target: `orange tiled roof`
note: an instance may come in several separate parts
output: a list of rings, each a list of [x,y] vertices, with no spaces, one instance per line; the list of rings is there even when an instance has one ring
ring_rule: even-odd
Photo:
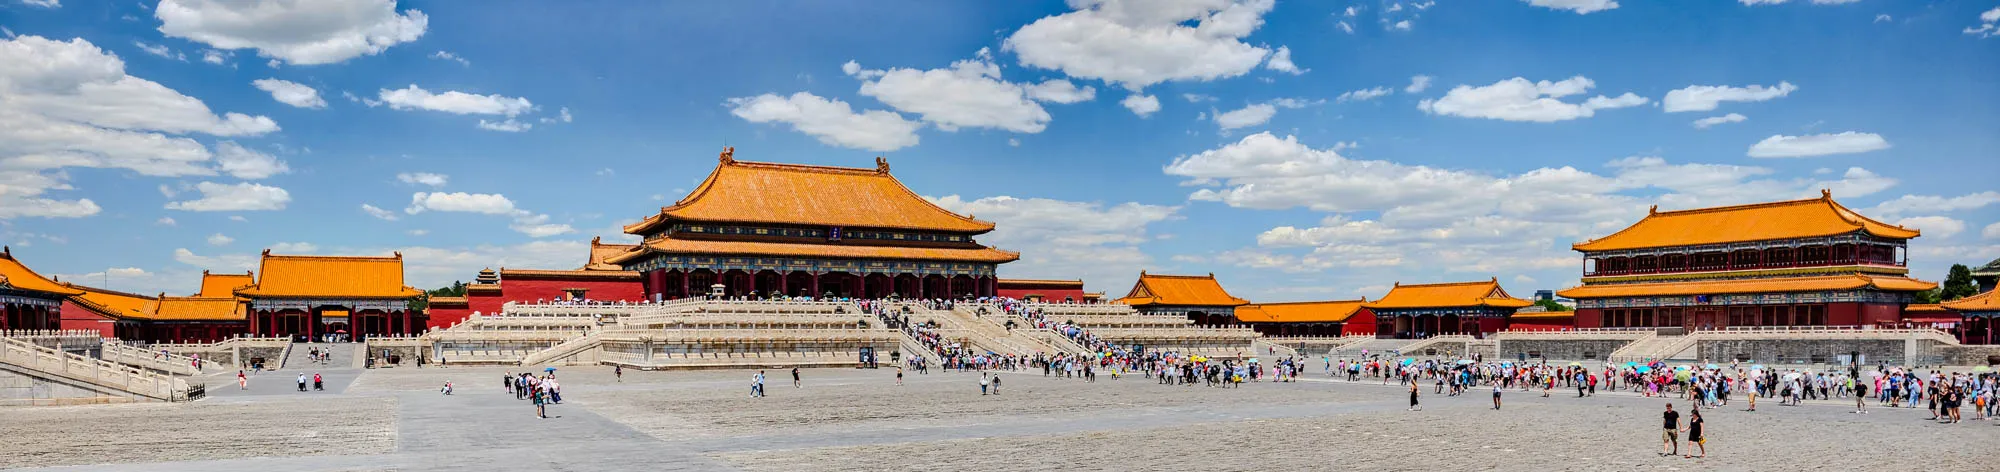
[[[1903,310],[1905,314],[1922,313],[1943,313],[1948,311],[1940,304],[1911,304],[1906,306]]]
[[[976,249],[960,248],[904,247],[830,244],[805,244],[762,242],[700,240],[656,238],[642,244],[642,250],[614,256],[608,262],[618,264],[633,260],[644,254],[655,253],[719,255],[774,256],[932,260],[1005,263],[1019,259],[1018,253],[986,247]]]
[[[950,212],[927,201],[890,176],[887,163],[879,158],[875,169],[735,161],[732,150],[725,151],[717,168],[685,198],[638,223],[623,228],[629,234],[648,234],[670,220],[760,223],[931,230],[979,233],[993,230],[993,224]]]
[[[1486,306],[1504,308],[1520,308],[1533,305],[1530,301],[1512,297],[1505,292],[1495,279],[1487,281],[1405,285],[1398,283],[1380,299],[1364,306],[1371,309],[1399,309]]]
[[[224,321],[245,319],[245,304],[233,296],[223,297],[163,297],[156,300],[150,319],[172,321]]]
[[[1919,237],[1920,231],[1882,223],[1863,216],[1832,200],[1829,192],[1823,191],[1822,198],[1664,212],[1653,210],[1646,217],[1628,228],[1599,239],[1572,244],[1577,251],[1597,251],[1742,242],[1839,235],[1862,231],[1880,237],[1906,239]]]
[[[237,295],[251,297],[396,298],[418,297],[422,292],[404,284],[402,258],[399,252],[390,257],[274,255],[265,250],[258,272],[258,283],[235,291]]]
[[[71,295],[70,300],[80,306],[100,315],[115,318],[149,318],[152,305],[157,299],[147,296],[67,283],[62,283],[65,287],[79,291],[79,295]]]
[[[1235,316],[1238,321],[1249,323],[1268,322],[1317,322],[1336,323],[1343,322],[1360,311],[1366,300],[1364,299],[1255,304],[1240,306],[1235,309]]]
[[[1956,311],[1965,312],[1985,312],[2000,311],[2000,297],[1996,297],[1994,290],[1951,301],[1940,304],[1945,308]]]
[[[589,258],[581,269],[588,270],[623,271],[624,267],[606,262],[611,257],[638,249],[638,244],[607,244],[601,243],[601,237],[594,237],[591,242],[591,247]]]
[[[1542,312],[1517,312],[1509,316],[1510,319],[1545,319],[1568,318],[1575,316],[1575,312],[1571,311],[1544,311]]]
[[[1235,297],[1226,292],[1212,273],[1205,276],[1155,275],[1143,272],[1130,293],[1116,302],[1131,305],[1178,305],[1201,306],[1240,306],[1250,304],[1247,300]]]
[[[524,278],[601,278],[620,279],[629,278],[635,280],[642,276],[639,272],[618,270],[544,270],[510,269],[502,268],[500,272],[503,285],[506,279],[519,277]]]
[[[1892,291],[1920,291],[1934,289],[1937,284],[1903,277],[1849,274],[1841,275],[1763,279],[1725,280],[1721,281],[1586,285],[1558,291],[1559,296],[1573,299],[1642,296],[1675,296],[1797,292],[1802,291],[1846,290],[1868,288]]]
[[[79,295],[83,292],[43,277],[14,258],[11,254],[11,248],[0,246],[0,283],[18,290],[46,293],[61,296],[70,296]]]
[[[212,274],[205,270],[203,274],[200,291],[194,296],[208,298],[233,297],[236,289],[255,284],[254,276],[249,272],[242,274]]]
[[[465,305],[469,303],[469,299],[465,297],[455,297],[433,296],[428,298],[428,305]]]

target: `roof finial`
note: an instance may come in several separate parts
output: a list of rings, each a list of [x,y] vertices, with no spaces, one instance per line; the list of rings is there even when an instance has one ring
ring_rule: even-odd
[[[719,157],[720,162],[724,164],[729,164],[734,162],[733,155],[734,150],[732,146],[725,146]]]
[[[1822,199],[1830,200],[1831,196],[1830,195],[1830,189],[1824,188],[1822,190]]]
[[[600,245],[601,240],[601,236],[594,236],[592,240],[592,244],[593,246]]]
[[[262,251],[262,255],[267,257],[270,255],[271,251],[268,247]]]
[[[1657,204],[1653,205],[1649,208],[1649,216],[1652,215],[1657,215],[1658,211],[1657,212],[1658,205]]]
[[[400,259],[403,257],[402,256],[399,251],[393,251],[392,253],[394,258],[396,259]]]
[[[0,255],[4,255],[6,257],[11,258],[11,250],[10,246],[0,246]]]
[[[1400,287],[1400,281],[1397,281],[1393,283],[1394,288],[1395,287]]]
[[[886,174],[890,172],[890,167],[886,160],[886,157],[882,156],[878,156],[876,159],[876,167],[877,173]]]

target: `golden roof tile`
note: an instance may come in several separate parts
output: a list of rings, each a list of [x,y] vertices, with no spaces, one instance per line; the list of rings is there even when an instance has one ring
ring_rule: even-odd
[[[2000,311],[2000,296],[1995,296],[1995,291],[1989,291],[1947,302],[1940,304],[1945,308],[1956,311],[1965,312],[1993,312]]]
[[[139,319],[150,318],[152,305],[157,299],[153,297],[68,283],[62,283],[65,287],[81,292],[70,297],[71,301],[84,308],[100,315],[118,319],[135,318]]]
[[[1679,296],[1841,290],[1851,290],[1867,288],[1890,291],[1920,291],[1934,289],[1937,284],[1903,277],[1849,274],[1845,275],[1689,282],[1676,282],[1586,285],[1558,291],[1558,295],[1574,299],[1645,296]]]
[[[1550,319],[1569,318],[1574,317],[1575,312],[1571,311],[1543,311],[1541,312],[1516,312],[1509,316],[1510,319]]]
[[[1212,273],[1205,276],[1160,275],[1148,274],[1142,271],[1141,275],[1131,292],[1116,302],[1133,305],[1239,306],[1250,304],[1247,300],[1235,297],[1226,292]]]
[[[465,297],[432,296],[428,298],[428,304],[433,306],[440,305],[468,305],[469,299]]]
[[[1238,321],[1249,323],[1269,322],[1280,323],[1313,322],[1335,323],[1344,322],[1362,309],[1366,300],[1364,299],[1253,304],[1240,306],[1235,309],[1235,316]]]
[[[151,319],[163,321],[229,321],[246,319],[245,303],[232,296],[228,297],[168,297],[162,296],[155,302]]]
[[[333,298],[411,298],[423,293],[404,284],[402,258],[399,252],[391,257],[273,255],[267,249],[263,254],[258,274],[260,278],[256,284],[236,290],[237,295],[256,298],[289,298],[310,297]]]
[[[761,256],[851,258],[982,262],[1002,263],[1018,260],[1018,253],[986,247],[976,248],[952,248],[850,245],[842,244],[816,244],[678,239],[662,237],[645,242],[641,251],[627,252],[607,260],[617,265],[638,259],[642,255],[654,253],[681,254]]]
[[[0,282],[17,290],[46,293],[57,296],[67,296],[80,295],[82,291],[64,285],[44,277],[26,266],[12,256],[10,247],[0,246]]]
[[[1488,306],[1502,308],[1520,308],[1534,305],[1530,301],[1512,297],[1503,290],[1495,278],[1488,281],[1427,284],[1397,284],[1379,300],[1365,305],[1369,309],[1402,309]]]
[[[1887,224],[1863,216],[1832,200],[1829,192],[1823,191],[1821,198],[1662,212],[1654,208],[1645,218],[1625,229],[1602,238],[1573,244],[1577,251],[1600,251],[1729,243],[1840,235],[1859,231],[1884,238],[1905,239],[1919,237],[1920,231]]]
[[[1949,312],[1940,304],[1909,304],[1904,309],[1904,313],[1908,314],[1919,313],[1940,313]]]
[[[733,149],[726,149],[716,169],[686,197],[640,222],[623,228],[629,234],[652,234],[670,220],[908,229],[981,233],[993,230],[993,224],[943,209],[911,191],[889,174],[887,162],[879,158],[875,169],[738,161],[733,159]]]
[[[601,242],[601,237],[593,237],[589,257],[582,270],[623,271],[624,267],[606,262],[610,258],[617,255],[637,250],[640,245],[634,244],[606,244]]]
[[[255,284],[253,274],[247,271],[243,274],[213,274],[204,269],[202,278],[200,291],[194,296],[208,298],[233,297],[236,289]]]

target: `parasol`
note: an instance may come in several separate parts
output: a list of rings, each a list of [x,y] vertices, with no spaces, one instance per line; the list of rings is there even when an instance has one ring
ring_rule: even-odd
[[[1705,366],[1706,369],[1718,369],[1721,367],[1720,366],[1716,364],[1710,363]]]
[[[1579,367],[1583,366],[1583,363],[1574,361],[1569,363],[1569,366],[1574,367]]]
[[[1640,366],[1636,368],[1637,373],[1644,374],[1649,373],[1654,369],[1650,366]]]
[[[1458,365],[1463,365],[1472,364],[1475,362],[1469,359],[1462,359],[1458,361],[1457,362]]]

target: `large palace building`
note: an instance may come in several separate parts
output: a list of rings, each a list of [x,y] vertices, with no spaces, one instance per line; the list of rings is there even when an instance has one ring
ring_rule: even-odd
[[[1557,292],[1562,296],[1577,300],[1576,327],[1652,327],[1688,330],[1734,326],[1868,326],[1899,322],[1914,293],[1935,288],[1937,284],[1908,278],[1906,243],[1920,232],[1870,219],[1834,201],[1825,191],[1820,198],[1667,212],[1655,210],[1630,227],[1602,238],[1574,244],[1574,249],[1584,254],[1582,285]]]
[[[996,266],[1019,259],[1019,254],[980,245],[974,237],[992,231],[994,224],[944,210],[911,191],[890,174],[887,162],[879,158],[872,169],[736,161],[732,149],[725,149],[715,170],[685,198],[623,229],[644,239],[628,251],[607,257],[604,262],[640,274],[645,293],[656,300],[709,294],[718,285],[725,296],[800,296],[950,298],[994,295],[997,291]]]

